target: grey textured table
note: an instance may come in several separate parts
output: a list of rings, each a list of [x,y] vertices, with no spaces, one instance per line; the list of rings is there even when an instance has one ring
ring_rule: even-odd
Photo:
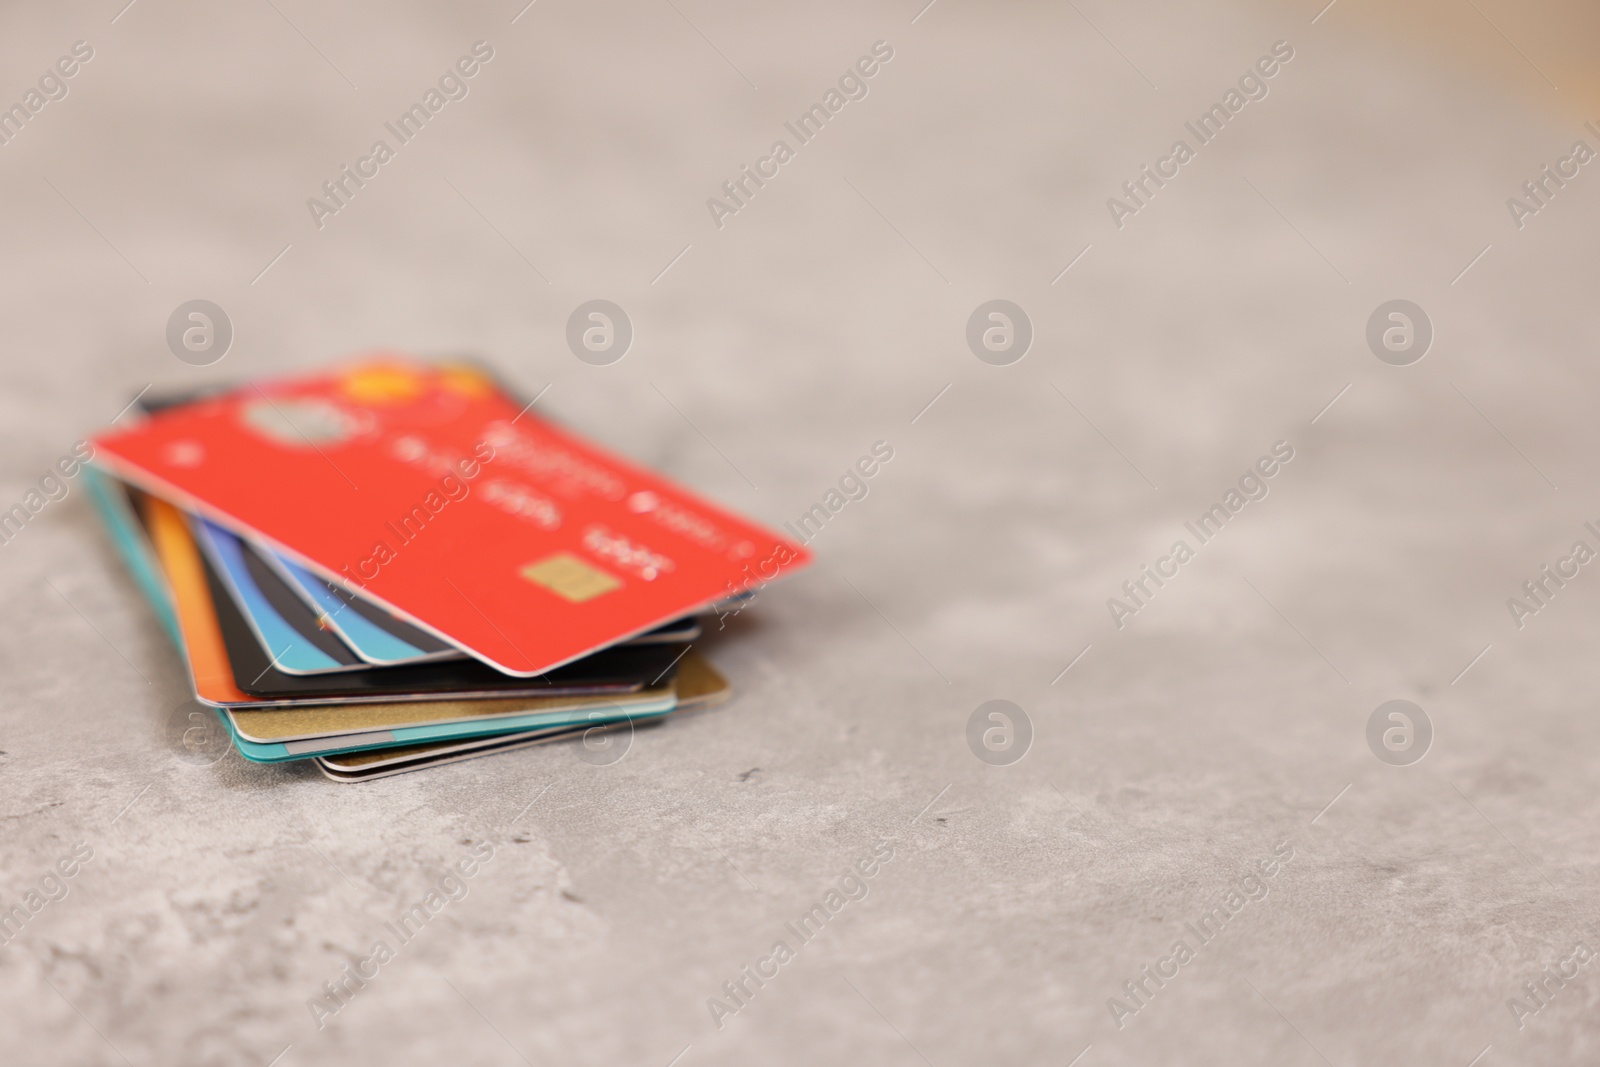
[[[81,39],[93,50],[0,148],[6,341],[0,402],[0,511],[149,383],[171,388],[305,369],[369,347],[480,355],[559,419],[764,521],[795,522],[878,440],[895,456],[813,541],[817,565],[768,591],[707,647],[738,690],[734,704],[639,733],[623,761],[595,767],[561,744],[348,787],[305,768],[186,762],[166,733],[186,679],[75,485],[0,548],[0,906],[23,908],[0,953],[0,1062],[91,1064],[921,1063],[1567,1064],[1597,1057],[1597,947],[1595,568],[1560,563],[1600,516],[1594,465],[1596,165],[1548,183],[1600,107],[1581,57],[1594,20],[1507,4],[1278,6],[843,4],[763,9],[711,1],[357,6],[113,0],[0,11],[0,102],[19,100]],[[192,297],[221,304],[237,332],[226,358],[196,369],[167,351],[166,318]],[[621,304],[637,334],[620,363],[591,367],[566,349],[567,315],[594,297]],[[1422,361],[1392,366],[1368,350],[1368,316],[1397,297],[1422,306],[1436,334]],[[1013,300],[1032,322],[1032,348],[1009,366],[980,362],[965,339],[974,307]],[[1021,760],[993,766],[968,747],[969,717],[996,698],[1022,707],[1033,735]],[[1412,700],[1433,726],[1424,759],[1393,766],[1367,743],[1373,709]],[[1294,455],[1204,542],[1188,528],[1281,440]],[[481,40],[494,53],[403,143],[386,130]],[[492,854],[404,945],[389,928],[468,854]],[[1281,40],[1294,52],[1236,110],[1224,98]],[[322,212],[307,206],[348,164],[369,176]],[[826,94],[881,40],[879,60],[832,112]],[[1548,565],[1577,571],[1534,603],[1522,591]],[[1229,121],[1204,143],[1187,128],[1220,102]],[[829,119],[803,142],[787,128],[817,103]]]

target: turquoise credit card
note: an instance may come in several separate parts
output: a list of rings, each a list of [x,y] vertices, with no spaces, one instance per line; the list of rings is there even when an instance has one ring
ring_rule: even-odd
[[[89,495],[121,559],[174,644],[182,652],[183,645],[171,599],[161,570],[130,502],[119,483],[111,481],[92,465],[85,465],[81,472]]]
[[[225,714],[221,714],[237,751],[246,759],[260,763],[275,763],[424,742],[488,736],[562,726],[600,726],[608,723],[654,719],[674,711],[677,702],[674,694],[659,700],[614,710],[599,709],[507,715],[493,720],[408,727],[277,743],[245,741]]]
[[[662,717],[676,709],[675,694],[621,708],[593,708],[560,712],[537,712],[460,722],[434,724],[273,743],[242,739],[225,712],[213,708],[241,756],[255,763],[275,763],[425,742],[522,733],[548,728],[596,726],[628,720],[641,721]],[[184,646],[165,578],[141,523],[121,485],[87,466],[84,472],[86,489],[120,557],[181,654]],[[230,559],[235,566],[229,573],[257,598],[255,606],[280,641],[292,640],[300,635],[280,617],[273,624],[271,606],[253,580],[243,553],[248,551],[235,536],[217,528],[202,529],[203,520],[193,520],[196,539],[216,564]]]

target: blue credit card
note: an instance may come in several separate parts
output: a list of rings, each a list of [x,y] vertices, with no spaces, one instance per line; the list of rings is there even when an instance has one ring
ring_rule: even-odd
[[[314,674],[369,668],[369,664],[357,657],[334,633],[317,625],[314,615],[278,582],[261,560],[246,548],[236,535],[202,518],[191,517],[191,526],[196,542],[218,573],[224,587],[248,623],[252,633],[277,670],[292,674]]]
[[[338,635],[358,657],[370,664],[381,665],[422,662],[446,658],[461,658],[465,654],[372,606],[363,612],[350,594],[339,595],[329,584],[282,555],[266,550],[259,555],[282,576],[294,592],[301,596],[317,615],[320,623]]]

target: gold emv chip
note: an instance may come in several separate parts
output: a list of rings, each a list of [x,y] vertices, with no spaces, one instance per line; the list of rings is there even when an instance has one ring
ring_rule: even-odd
[[[560,552],[523,567],[518,573],[524,578],[552,592],[570,602],[581,603],[623,586],[621,580],[567,552]]]

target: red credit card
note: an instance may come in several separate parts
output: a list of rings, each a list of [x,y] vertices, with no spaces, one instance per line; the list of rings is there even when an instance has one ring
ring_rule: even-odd
[[[807,550],[524,412],[481,373],[468,367],[427,365],[385,354],[337,371],[266,383],[159,413],[131,428],[96,438],[97,457],[135,484],[293,557],[510,675],[536,675],[809,563]]]

